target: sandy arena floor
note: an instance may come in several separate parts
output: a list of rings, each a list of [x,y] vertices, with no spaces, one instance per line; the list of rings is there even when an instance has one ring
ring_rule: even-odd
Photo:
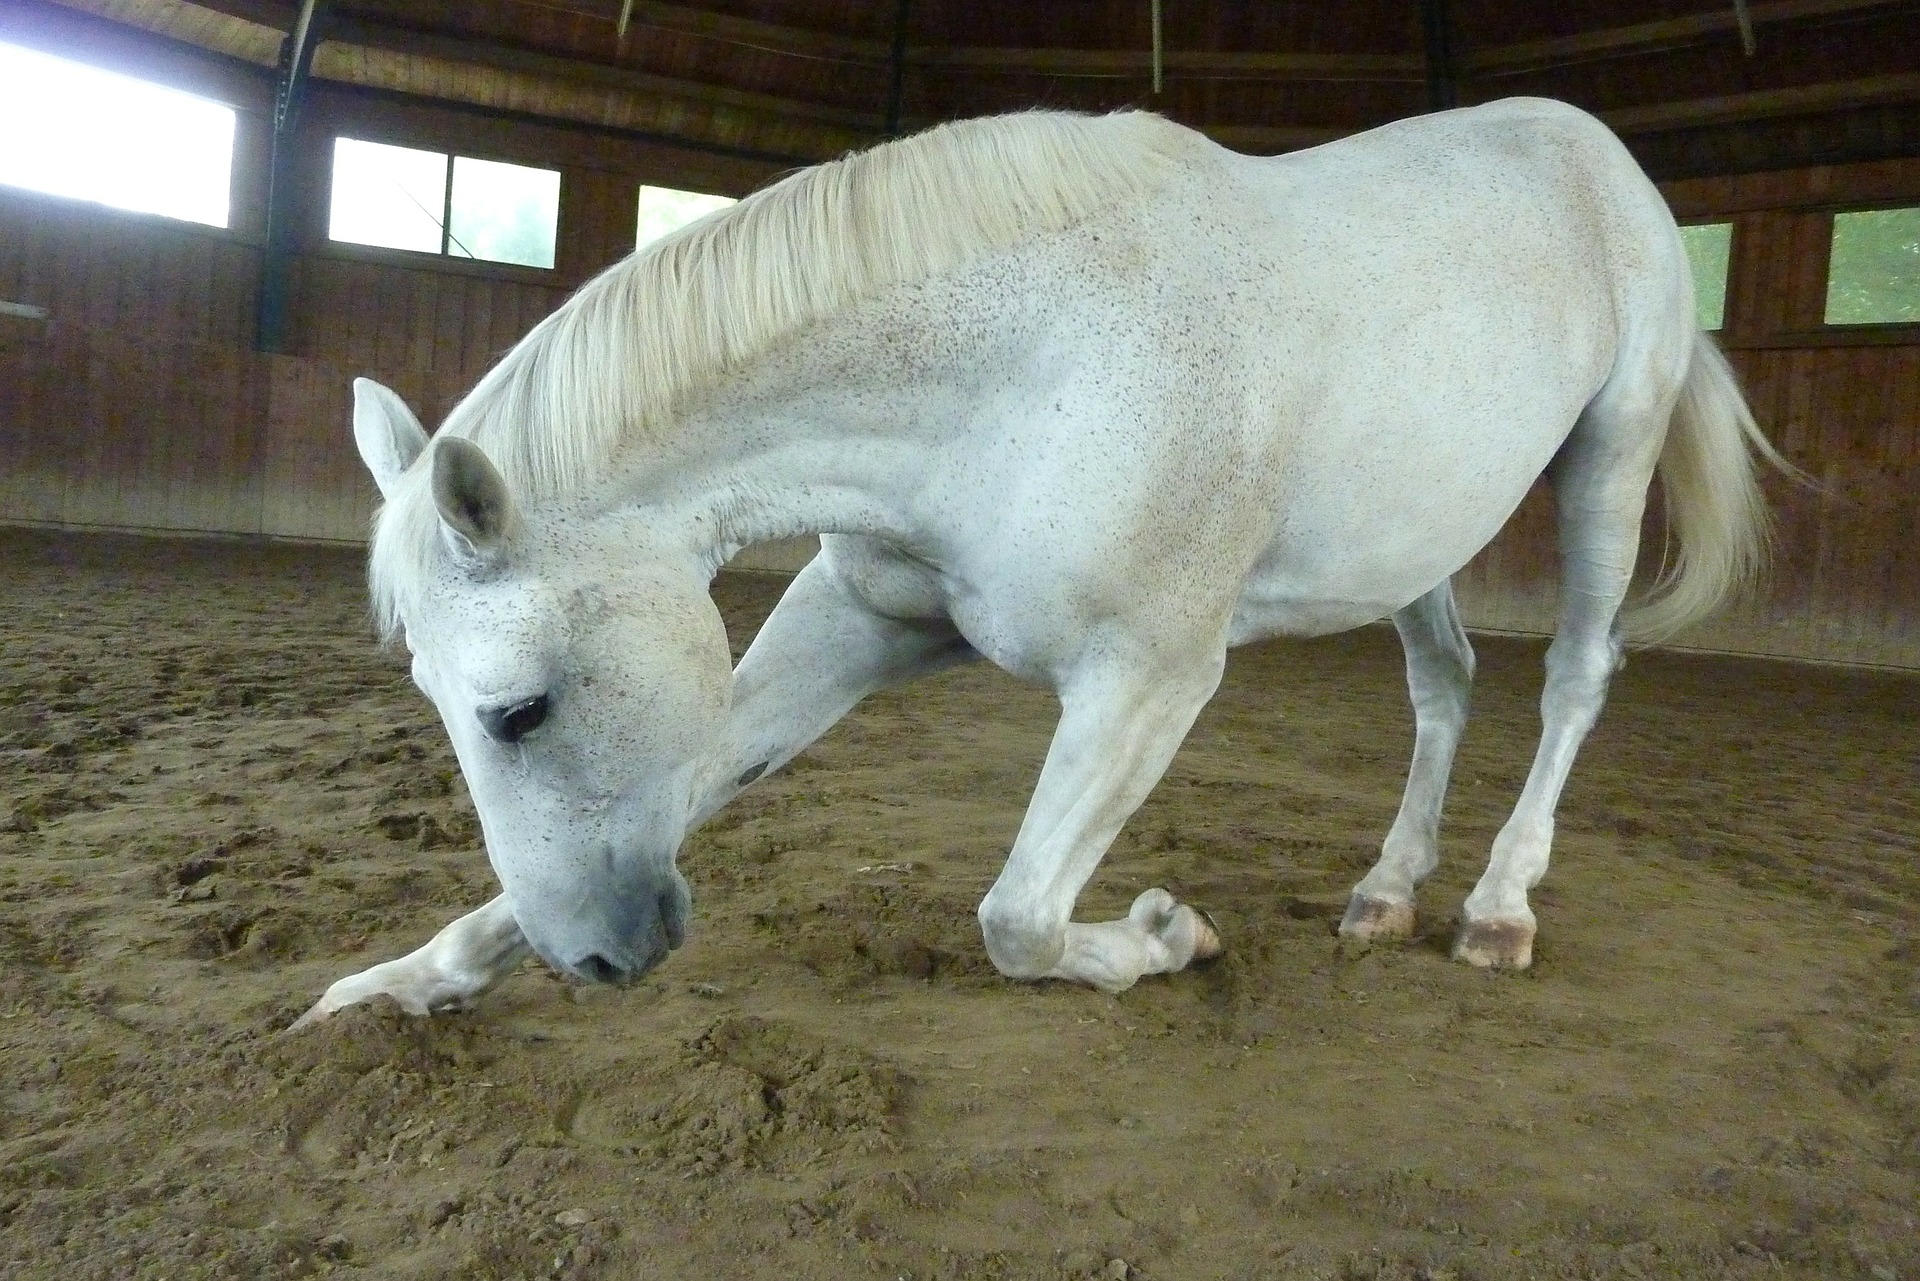
[[[1390,632],[1244,650],[1166,779],[1120,839],[1081,905],[1107,917],[1156,882],[1214,912],[1229,950],[1212,969],[1144,982],[1123,996],[1001,981],[985,962],[972,916],[1019,821],[1054,719],[1051,697],[980,666],[880,697],[689,840],[681,861],[696,891],[696,935],[635,990],[577,990],[530,965],[474,1013],[420,1022],[374,1006],[297,1037],[277,1035],[334,977],[408,950],[494,891],[469,805],[438,721],[366,629],[357,555],[312,549],[10,533],[0,540],[0,1274],[17,1278],[866,1278],[1920,1278],[1920,679],[1766,663],[1641,654],[1625,670],[1564,802],[1534,971],[1493,977],[1447,960],[1448,931],[1533,751],[1540,645],[1488,638],[1445,837],[1449,861],[1423,900],[1423,938],[1404,948],[1343,957],[1331,927],[1392,817],[1412,734]],[[741,643],[774,602],[780,580],[729,575],[715,591]]]

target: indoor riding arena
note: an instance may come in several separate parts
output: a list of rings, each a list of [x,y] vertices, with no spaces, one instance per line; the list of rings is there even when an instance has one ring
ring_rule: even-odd
[[[0,1258],[7,1278],[729,1279],[795,1281],[1920,1279],[1920,4],[1912,0],[1357,0],[1349,4],[1207,0],[493,0],[10,0],[0,8]],[[1414,743],[1406,669],[1391,625],[1247,645],[1078,900],[1077,921],[1111,920],[1154,885],[1209,914],[1219,957],[1118,992],[1000,975],[975,913],[1015,842],[1061,709],[1053,691],[975,661],[878,693],[687,836],[678,857],[695,902],[682,948],[628,985],[580,983],[531,958],[468,1008],[419,1018],[384,996],[289,1030],[335,981],[406,954],[501,892],[445,725],[371,618],[365,556],[378,493],[354,441],[354,378],[396,390],[432,429],[498,358],[588,279],[656,237],[802,168],[946,121],[1033,108],[1156,111],[1249,155],[1290,155],[1400,119],[1517,95],[1558,98],[1598,115],[1657,183],[1684,232],[1699,308],[1792,474],[1761,465],[1775,541],[1765,581],[1709,620],[1627,658],[1560,800],[1530,969],[1482,969],[1452,958],[1463,906],[1533,764],[1556,584],[1553,492],[1543,483],[1453,583],[1479,666],[1433,874],[1407,941],[1342,938],[1349,896],[1393,824]],[[746,547],[710,585],[737,658],[818,545],[804,537]],[[1656,486],[1639,573],[1650,587],[1669,550]],[[1461,340],[1463,371],[1505,359]]]

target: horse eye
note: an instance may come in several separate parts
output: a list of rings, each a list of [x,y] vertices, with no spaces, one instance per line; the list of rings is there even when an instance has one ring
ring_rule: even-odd
[[[477,714],[485,732],[494,740],[507,744],[514,744],[539,727],[548,716],[550,701],[546,693],[507,707],[480,710]]]

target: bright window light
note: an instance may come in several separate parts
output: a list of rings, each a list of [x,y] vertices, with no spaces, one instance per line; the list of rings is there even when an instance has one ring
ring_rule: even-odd
[[[736,203],[733,198],[655,186],[641,186],[639,198],[636,248],[643,246],[709,213]]]
[[[380,144],[342,137],[336,139],[330,205],[329,232],[330,239],[373,246],[437,253],[443,248],[442,222],[445,207],[448,157],[441,153]]]
[[[1836,325],[1920,322],[1920,207],[1836,213],[1833,226],[1825,322]]]
[[[343,138],[336,138],[329,229],[331,240],[544,268],[554,265],[561,175],[556,171]]]
[[[554,266],[561,175],[556,171],[457,156],[453,163],[448,252],[453,255],[545,268]]]
[[[1680,232],[1689,259],[1694,283],[1697,323],[1702,330],[1715,331],[1723,327],[1733,223],[1723,222],[1680,227]]]
[[[220,227],[228,226],[235,116],[232,108],[144,81],[6,44],[0,44],[0,147],[0,183]]]

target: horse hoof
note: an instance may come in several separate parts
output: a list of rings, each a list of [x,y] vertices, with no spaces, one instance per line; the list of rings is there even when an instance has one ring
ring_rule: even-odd
[[[1202,909],[1190,908],[1194,915],[1194,929],[1195,943],[1191,963],[1196,964],[1211,961],[1222,955],[1224,948],[1217,924],[1210,914]]]
[[[1340,937],[1357,942],[1396,941],[1412,938],[1415,928],[1415,910],[1411,903],[1399,904],[1355,894],[1351,898],[1338,930]]]
[[[1193,964],[1213,959],[1221,954],[1223,947],[1217,925],[1207,913],[1178,902],[1166,889],[1156,887],[1143,892],[1134,902],[1129,911],[1129,919],[1142,929],[1153,935],[1177,955],[1183,944],[1181,933],[1189,931],[1194,945],[1186,964]]]
[[[1528,921],[1496,920],[1464,922],[1453,949],[1453,958],[1479,968],[1525,970],[1531,965],[1535,926]]]
[[[329,1018],[338,1009],[323,998],[318,1001],[295,1021],[284,1030],[288,1033],[296,1032],[304,1028],[315,1025]]]

